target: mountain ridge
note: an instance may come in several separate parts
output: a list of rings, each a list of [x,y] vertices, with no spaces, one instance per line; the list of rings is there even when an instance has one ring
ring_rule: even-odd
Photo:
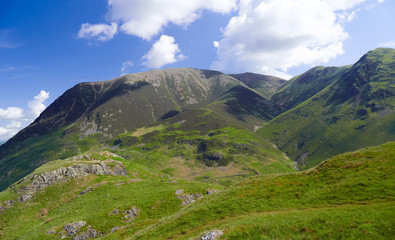
[[[330,85],[295,107],[278,116],[260,130],[261,135],[275,141],[282,150],[299,162],[300,167],[306,168],[311,167],[332,155],[357,149],[366,146],[372,146],[395,139],[395,133],[393,126],[395,119],[395,70],[394,65],[395,49],[377,49],[367,53],[356,63],[350,68],[344,70]],[[376,137],[378,132],[380,136]]]
[[[198,108],[208,109],[218,121],[228,121],[227,125],[234,125],[252,130],[257,126],[261,126],[280,112],[281,108],[238,80],[225,74],[215,71],[183,68],[179,69],[154,70],[142,73],[126,75],[112,80],[78,84],[67,91],[57,99],[30,125],[24,129],[0,147],[0,163],[1,181],[6,181],[8,185],[33,169],[48,161],[65,158],[82,153],[95,145],[124,133],[132,132],[139,128],[157,124],[169,117]],[[200,128],[203,133],[216,128],[212,125],[206,129]],[[194,130],[192,125],[190,130]],[[16,177],[15,172],[19,173]]]

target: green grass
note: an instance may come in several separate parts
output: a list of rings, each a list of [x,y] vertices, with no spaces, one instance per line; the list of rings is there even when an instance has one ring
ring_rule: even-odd
[[[221,186],[206,183],[188,182],[179,178],[177,183],[170,183],[171,179],[167,177],[162,177],[137,164],[122,160],[131,176],[91,176],[74,179],[67,182],[53,185],[36,194],[33,201],[26,203],[15,203],[14,207],[0,214],[0,239],[52,239],[52,237],[44,233],[54,227],[60,230],[64,224],[76,221],[86,221],[95,229],[105,233],[110,233],[111,228],[118,226],[135,226],[136,231],[166,216],[173,214],[181,209],[181,200],[175,197],[176,189],[184,189],[184,193],[197,193],[206,194],[206,189],[221,189]],[[116,208],[122,212],[127,210],[134,206],[141,211],[138,217],[130,224],[124,222],[121,214],[109,216],[108,214]],[[16,200],[16,195],[9,190],[0,193],[0,201],[11,200]],[[76,197],[80,192],[89,186],[93,186],[95,191]],[[58,162],[51,162],[41,169],[52,169],[60,166]],[[39,214],[44,208],[48,211],[48,215],[43,216]],[[133,183],[133,179],[142,179],[138,181]]]
[[[22,203],[16,202],[12,208],[6,210],[0,214],[0,239],[53,239],[46,232],[54,228],[59,232],[65,224],[77,221],[85,221],[95,229],[106,234],[102,239],[185,239],[196,238],[213,229],[222,229],[225,235],[220,239],[387,239],[394,234],[395,220],[393,216],[395,195],[395,180],[393,176],[395,156],[395,141],[386,144],[336,156],[324,162],[315,168],[299,173],[266,175],[252,177],[224,188],[218,183],[191,181],[169,177],[138,164],[119,157],[107,157],[104,161],[115,159],[122,162],[129,172],[129,176],[89,176],[55,184],[37,193],[33,201]],[[200,193],[204,196],[191,205],[183,207],[175,194],[176,189],[184,189],[184,193]],[[122,215],[108,215],[114,210],[125,211],[135,206],[140,211],[139,216],[130,222],[123,221]],[[4,204],[4,200],[16,200],[17,196],[9,189],[0,193],[0,203]],[[36,173],[60,167],[67,162],[58,161],[49,163],[38,169]],[[76,197],[83,190],[90,186],[96,190]],[[223,191],[210,195],[206,195],[207,189],[218,189]],[[105,156],[92,150],[91,158]],[[116,226],[124,228],[114,233],[110,230]],[[171,167],[164,170],[172,173]],[[44,208],[49,214],[43,214]]]
[[[372,219],[372,235],[387,236],[383,232],[395,225],[394,218],[390,218],[384,222],[379,222],[385,217],[371,209],[380,208],[380,214],[392,208],[395,196],[395,180],[393,176],[395,155],[395,142],[378,147],[368,148],[364,150],[337,156],[323,163],[316,168],[301,173],[276,176],[255,177],[235,185],[205,201],[201,201],[182,212],[160,222],[154,228],[137,235],[141,239],[187,238],[189,232],[204,226],[212,227],[212,225],[240,215],[252,216],[256,213],[275,214],[273,222],[280,221],[282,213],[290,219],[290,223],[284,219],[282,225],[289,224],[296,224],[291,219],[298,217],[307,224],[310,220],[315,218],[314,213],[308,209],[316,209],[324,214],[329,212],[332,223],[337,218],[343,218],[343,222],[352,217],[355,205],[367,205],[366,210],[360,209],[357,214],[362,214],[364,219]],[[344,237],[348,235],[357,239],[359,235],[354,236],[352,227],[345,225],[344,230]],[[292,238],[292,232],[284,231],[278,233],[278,238]],[[320,232],[333,231],[335,227],[322,223]],[[336,206],[342,206],[341,211],[336,211]],[[248,236],[245,232],[240,234]],[[306,216],[304,210],[308,211]]]

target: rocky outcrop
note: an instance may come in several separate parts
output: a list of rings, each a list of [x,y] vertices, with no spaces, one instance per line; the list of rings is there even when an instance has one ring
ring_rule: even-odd
[[[127,221],[131,221],[132,220],[136,217],[137,217],[139,212],[141,211],[139,210],[135,207],[132,207],[131,209],[124,212],[122,213],[125,214],[124,217],[125,219],[126,217]]]
[[[5,205],[2,205],[0,202],[0,213],[7,209],[12,207],[15,202],[11,200],[7,200],[3,203],[5,203]]]
[[[74,222],[64,225],[60,232],[57,231],[58,227],[53,227],[45,234],[52,235],[53,235],[57,233],[60,237],[60,239],[66,239],[64,238],[70,239],[72,236],[72,240],[85,240],[102,236],[106,235],[105,234],[92,228],[91,225],[87,226],[87,230],[77,235],[83,227],[87,225],[87,222],[83,221],[77,221],[79,222]],[[54,239],[57,237],[53,237]]]
[[[111,168],[102,162],[99,164],[81,164],[75,165],[68,167],[62,167],[56,170],[26,177],[16,184],[11,189],[17,192],[20,196],[18,200],[21,202],[24,202],[31,199],[38,190],[43,189],[58,182],[63,181],[68,181],[69,179],[83,177],[89,174],[102,175],[127,175],[127,171],[123,165],[118,164]],[[17,187],[21,185],[25,185],[18,189]]]
[[[75,222],[67,224],[63,227],[64,230],[66,235],[70,237],[71,236],[73,236],[79,232],[80,228],[86,225],[86,222],[84,221],[77,221],[79,222]]]
[[[88,226],[88,230],[82,233],[77,236],[73,237],[73,240],[86,240],[91,238],[100,237],[98,236],[103,236],[104,234],[96,230],[89,227]]]
[[[175,194],[177,197],[178,198],[182,200],[182,204],[181,205],[183,206],[192,204],[195,200],[203,196],[203,195],[199,193],[189,194],[184,194],[184,190],[182,189],[178,189]]]
[[[223,235],[223,232],[220,230],[212,230],[201,237],[201,240],[214,240],[218,238]]]

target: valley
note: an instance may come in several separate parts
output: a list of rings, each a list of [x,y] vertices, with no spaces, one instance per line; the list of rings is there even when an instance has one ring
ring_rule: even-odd
[[[288,81],[275,77],[250,73],[228,75],[220,72],[190,68],[176,68],[125,75],[109,81],[81,83],[68,90],[43,111],[34,122],[0,146],[0,239],[204,239],[207,234],[225,239],[389,239],[395,235],[394,201],[395,119],[395,49],[380,48],[369,52],[353,65],[338,67],[316,67]]]

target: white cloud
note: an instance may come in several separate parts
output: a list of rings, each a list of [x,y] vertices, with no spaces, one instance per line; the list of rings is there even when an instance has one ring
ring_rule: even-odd
[[[31,112],[34,116],[34,117],[38,117],[41,113],[41,112],[45,110],[46,106],[43,103],[45,100],[49,98],[49,92],[47,92],[43,90],[41,90],[39,94],[35,96],[33,100],[28,103],[28,106]]]
[[[5,127],[0,127],[0,140],[7,140],[12,137],[16,134],[21,130],[22,123],[18,122],[21,125],[10,125],[10,124]]]
[[[344,53],[343,46],[343,41],[349,37],[344,28],[345,24],[353,19],[358,9],[354,9],[367,0],[303,0],[298,1],[292,0],[240,0],[238,14],[231,19],[223,31],[223,39],[214,45],[217,49],[218,60],[212,64],[212,68],[228,72],[237,72],[250,71],[274,75],[286,78],[291,77],[286,73],[289,68],[302,65],[315,65],[326,62]]]
[[[213,45],[216,49],[217,48],[219,47],[219,42],[217,41],[213,41]]]
[[[95,39],[102,42],[112,39],[117,32],[118,28],[118,24],[113,22],[111,25],[103,24],[90,24],[88,23],[82,24],[80,29],[78,35],[79,38],[90,39]]]
[[[134,63],[129,60],[128,60],[122,63],[121,73],[121,76],[127,74],[127,69],[130,67],[134,66]]]
[[[160,33],[163,27],[170,23],[171,23],[181,26],[186,26],[195,21],[200,15],[202,10],[208,10],[213,12],[225,14],[230,12],[235,9],[237,0],[160,0],[146,0],[142,1],[138,0],[108,0],[109,11],[108,14],[110,20],[120,23],[120,29],[127,34],[134,35],[149,40],[156,35]]]
[[[0,109],[0,140],[6,140],[12,137],[29,124],[37,117],[39,116],[42,111],[46,108],[43,102],[49,98],[49,92],[41,90],[39,94],[34,97],[34,99],[27,104],[30,111],[25,111],[24,109],[17,107],[9,107],[6,109]]]
[[[178,46],[175,42],[174,37],[165,35],[162,35],[159,40],[154,43],[152,47],[142,58],[144,61],[144,65],[149,68],[159,68],[167,64],[174,63],[185,58],[182,54],[179,54],[180,50]]]
[[[9,107],[6,109],[1,109],[0,107],[0,119],[4,119],[8,120],[22,118],[23,116],[23,110],[22,108],[14,107]]]
[[[391,48],[395,48],[395,41],[389,41],[387,42],[386,42],[379,44],[379,47]]]

